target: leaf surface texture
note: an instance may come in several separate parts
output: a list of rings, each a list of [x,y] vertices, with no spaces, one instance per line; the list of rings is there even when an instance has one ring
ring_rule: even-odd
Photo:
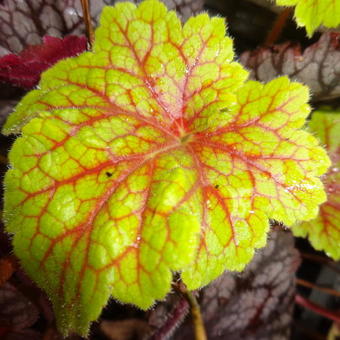
[[[312,134],[300,130],[310,109],[306,103],[309,96],[307,88],[284,77],[276,79],[265,85],[252,81],[245,81],[247,73],[240,64],[233,62],[232,40],[225,35],[225,20],[202,14],[188,20],[183,27],[176,14],[157,1],[148,0],[137,6],[128,2],[104,8],[92,51],[60,62],[43,74],[38,90],[32,91],[23,99],[5,125],[4,133],[21,133],[10,153],[11,168],[6,175],[5,217],[7,230],[14,234],[14,248],[26,270],[51,297],[56,313],[59,327],[66,334],[72,330],[86,335],[89,322],[96,319],[110,295],[117,299],[146,309],[170,291],[173,272],[181,272],[182,279],[191,290],[207,284],[226,270],[242,270],[252,257],[255,249],[265,245],[269,218],[280,220],[288,225],[315,217],[318,205],[326,199],[319,176],[327,170],[330,161]]]

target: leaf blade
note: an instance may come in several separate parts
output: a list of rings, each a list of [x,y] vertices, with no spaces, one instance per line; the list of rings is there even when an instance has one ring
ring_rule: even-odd
[[[276,0],[277,4],[283,6],[289,6],[296,5],[295,12],[295,18],[297,22],[298,26],[305,26],[308,36],[311,37],[316,29],[322,24],[328,27],[337,27],[340,22],[340,2],[331,0],[288,0]]]
[[[339,186],[340,146],[339,132],[340,128],[340,123],[339,114],[330,110],[319,110],[313,113],[312,119],[309,124],[309,129],[317,135],[317,136],[326,147],[332,160],[332,165],[324,178],[324,182],[327,194],[327,201],[320,206],[320,210],[318,215],[315,219],[295,225],[292,229],[295,236],[307,237],[315,249],[325,251],[331,257],[337,261],[340,257],[339,245],[340,237],[340,231],[338,227],[340,219],[339,213],[340,203],[339,194],[340,190]]]
[[[254,254],[254,249],[263,246],[266,241],[266,234],[269,228],[268,217],[282,221],[288,225],[292,225],[298,220],[310,219],[316,216],[318,205],[326,200],[322,183],[313,176],[325,172],[329,165],[326,154],[313,137],[296,130],[302,125],[310,110],[305,103],[308,97],[308,89],[300,84],[291,82],[285,77],[280,77],[263,86],[255,82],[248,82],[237,91],[238,102],[229,113],[230,117],[227,124],[204,136],[194,143],[195,153],[199,158],[197,168],[204,169],[206,173],[204,180],[207,189],[205,198],[208,223],[204,225],[195,265],[183,272],[183,279],[190,289],[196,289],[220,275],[226,266],[231,270],[241,271]],[[220,230],[221,220],[226,228]],[[208,264],[213,263],[211,271]],[[226,229],[230,231],[229,238]]]
[[[163,4],[155,0],[148,0],[137,6],[126,3],[104,10],[101,27],[97,30],[94,51],[61,61],[42,75],[40,87],[26,96],[6,123],[5,132],[23,134],[15,141],[9,156],[11,168],[6,175],[5,219],[7,231],[14,234],[14,247],[27,271],[49,295],[56,311],[58,326],[65,335],[72,331],[86,335],[90,321],[95,320],[110,295],[123,301],[147,308],[166,295],[174,272],[182,272],[183,278],[191,288],[207,284],[224,270],[241,270],[251,258],[255,249],[265,244],[269,218],[282,219],[289,223],[314,216],[317,206],[324,198],[322,186],[317,177],[327,169],[328,159],[313,137],[299,130],[309,112],[307,90],[283,77],[264,86],[253,81],[242,84],[247,74],[240,65],[231,62],[233,55],[230,38],[225,37],[224,21],[201,14],[182,27],[174,12],[168,12]],[[284,191],[294,175],[303,185],[291,189],[300,200],[295,200]],[[294,157],[294,143],[303,149],[301,155]],[[305,167],[298,168],[303,155]],[[294,211],[295,217],[288,216],[290,209]],[[204,271],[207,262],[214,264]]]

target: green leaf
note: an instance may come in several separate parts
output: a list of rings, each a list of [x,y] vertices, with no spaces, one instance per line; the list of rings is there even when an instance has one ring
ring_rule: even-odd
[[[276,0],[277,5],[286,6],[296,6],[295,11],[295,18],[298,26],[303,26],[307,29],[308,36],[312,36],[315,30],[321,25],[328,27],[333,28],[337,27],[340,23],[340,0]]]
[[[325,251],[331,257],[336,260],[340,259],[340,168],[340,116],[339,112],[325,109],[314,112],[309,125],[311,131],[320,139],[321,143],[325,145],[332,161],[332,165],[323,180],[326,190],[328,198],[326,202],[321,205],[319,213],[316,219],[293,226],[292,230],[295,236],[308,237],[311,243],[315,249]]]
[[[137,7],[130,3],[121,3],[104,9],[96,36],[93,51],[60,62],[43,74],[39,88],[26,96],[7,122],[4,133],[23,133],[14,144],[9,156],[12,165],[5,178],[5,218],[7,231],[14,234],[14,249],[27,272],[50,296],[56,313],[58,326],[64,334],[74,331],[83,334],[87,334],[89,322],[97,318],[110,295],[119,300],[146,309],[170,291],[173,272],[180,272],[185,283],[191,290],[206,284],[226,270],[242,270],[252,257],[255,249],[265,245],[269,217],[290,224],[315,217],[318,207],[326,198],[319,176],[327,170],[329,162],[325,152],[312,135],[300,130],[310,109],[306,103],[309,96],[307,88],[284,77],[272,81],[266,85],[245,80],[247,73],[240,64],[233,62],[232,40],[225,36],[225,24],[223,18],[210,18],[206,13],[190,19],[183,27],[176,15],[156,0],[146,0]]]

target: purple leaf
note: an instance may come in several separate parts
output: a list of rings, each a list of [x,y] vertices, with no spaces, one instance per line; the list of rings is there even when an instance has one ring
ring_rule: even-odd
[[[335,98],[340,96],[340,33],[334,32],[327,32],[322,35],[318,42],[310,46],[302,53],[300,45],[289,43],[259,48],[253,51],[246,51],[241,56],[241,61],[243,65],[251,70],[251,78],[265,82],[282,75],[287,75],[292,79],[302,82],[310,87],[314,101],[325,100]]]
[[[299,259],[298,254],[294,247],[294,240],[290,233],[282,231],[271,232],[271,237],[266,248],[258,252],[254,259],[241,275],[227,273],[204,290],[201,302],[201,307],[204,312],[203,316],[210,340],[225,339],[235,340],[240,339],[255,340],[285,339],[289,339],[291,316],[295,290],[295,273]]]
[[[295,272],[300,262],[298,254],[294,247],[294,239],[291,233],[283,231],[273,231],[266,247],[258,252],[243,273],[239,274],[227,272],[200,292],[200,306],[209,340],[220,340],[224,339],[233,340],[256,340],[289,339],[290,327],[295,289]],[[173,310],[171,310],[175,298],[180,299],[174,295],[170,295],[166,302],[157,305],[156,309],[151,314],[149,320],[151,326],[162,330],[166,324],[164,314],[169,320],[173,320]],[[171,339],[178,340],[184,340],[193,339],[191,318],[188,318]],[[162,340],[169,339],[174,328],[168,333],[162,333]],[[178,319],[180,323],[183,319],[182,315]],[[154,336],[153,340],[160,339]]]
[[[82,17],[81,4],[79,0],[28,0],[22,1],[4,0],[0,7],[0,55],[4,55],[10,53],[20,53],[27,45],[36,45],[41,43],[44,36],[49,35],[61,38],[69,34],[83,34],[85,30]],[[103,4],[101,0],[97,1],[93,1],[93,3],[99,3],[101,6],[93,6],[93,16],[98,15]]]
[[[27,0],[23,1],[5,0],[0,4],[0,56],[10,53],[19,53],[28,45],[33,45],[40,44],[44,35],[49,35],[62,38],[66,35],[73,34],[79,35],[85,33],[85,27],[82,16],[81,2],[78,0]],[[203,0],[164,0],[163,2],[171,9],[177,10],[181,16],[183,20],[187,19],[190,15],[195,14],[203,9]],[[90,2],[91,6],[91,16],[95,25],[101,10],[104,5],[112,5],[117,1],[113,0],[96,0]],[[132,1],[137,3],[138,1]]]

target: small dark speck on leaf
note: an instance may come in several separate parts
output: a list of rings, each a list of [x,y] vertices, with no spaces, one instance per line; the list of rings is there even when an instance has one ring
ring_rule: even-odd
[[[113,176],[112,175],[112,173],[110,172],[106,172],[106,176],[109,177]]]
[[[215,189],[218,189],[219,187],[219,185],[217,183],[215,186]]]

